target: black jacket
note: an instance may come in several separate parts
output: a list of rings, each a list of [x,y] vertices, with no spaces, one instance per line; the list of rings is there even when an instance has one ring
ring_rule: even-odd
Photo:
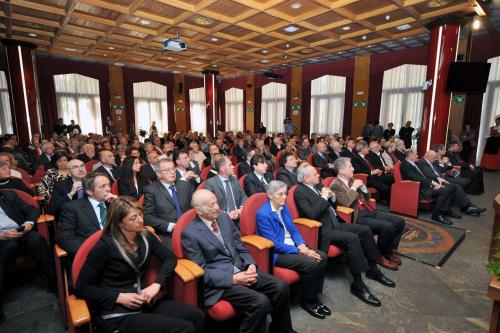
[[[48,208],[50,213],[54,215],[59,216],[63,207],[65,203],[75,200],[77,200],[77,193],[70,199],[68,195],[71,191],[73,184],[73,178],[69,177],[65,179],[55,183],[51,200]]]
[[[276,180],[278,180],[282,181],[286,183],[289,189],[298,183],[297,178],[297,174],[292,173],[285,168],[286,167],[282,167],[277,171],[276,176]]]
[[[437,181],[438,177],[442,177],[442,176],[439,172],[439,170],[432,166],[423,158],[420,159],[420,160],[416,162],[416,164],[424,175],[425,177],[435,181]],[[437,174],[433,171],[436,170]]]
[[[246,161],[244,161],[238,164],[238,178],[240,178],[244,175],[251,173],[253,171],[251,165]]]
[[[155,172],[150,164],[146,164],[141,167],[141,171],[140,172],[142,176],[142,178],[146,180],[146,181],[153,182],[157,179],[157,176]]]
[[[137,188],[124,177],[119,178],[118,181],[118,191],[121,197],[122,196],[128,196],[133,198],[137,200],[138,199],[142,196],[144,192],[144,188],[147,184],[146,183],[147,181],[143,178],[141,174],[140,173],[136,175],[137,187]]]
[[[420,168],[416,168],[406,160],[400,165],[400,171],[403,179],[408,180],[420,182],[420,186],[419,191],[421,195],[427,198],[431,197],[433,189],[432,188],[432,179],[425,177],[422,170],[418,171]]]
[[[328,154],[324,154],[322,158],[319,154],[320,153],[315,153],[313,156],[313,166],[321,169],[321,178],[326,178],[332,176],[336,176],[336,174],[334,170],[329,168],[328,164],[333,163],[332,159]]]
[[[37,219],[40,214],[39,210],[35,207],[28,204],[17,195],[14,191],[6,190],[0,190],[0,206],[4,211],[7,216],[13,220],[20,226],[26,222],[31,221],[36,224]]]
[[[370,166],[366,160],[361,157],[358,153],[354,153],[351,162],[354,169],[354,173],[360,173],[365,174],[369,176],[371,175],[371,170]]]
[[[374,153],[375,152],[370,151],[366,156],[366,158],[369,162],[373,168],[382,170],[383,172],[385,169],[385,162],[381,156]]]
[[[266,192],[266,188],[263,183],[262,183],[254,172],[251,172],[245,177],[244,182],[244,190],[247,196],[249,197],[254,194],[257,193],[264,193]],[[265,173],[263,176],[266,180],[267,183],[271,182],[273,178],[271,173]]]
[[[101,165],[94,171],[97,172],[102,173],[107,176],[110,182],[110,184],[111,186],[114,182],[115,181],[119,179],[121,175],[121,172],[119,167],[115,166],[112,167],[111,170],[112,175],[105,169],[103,165]]]
[[[246,157],[246,149],[238,146],[237,144],[233,149],[234,154],[237,158],[239,163],[240,162],[245,161]]]
[[[10,177],[10,178],[1,179],[1,182],[6,184],[0,185],[0,190],[7,189],[13,189],[22,191],[27,193],[32,196],[34,195],[33,191],[25,185],[23,181],[21,179],[17,178]]]
[[[405,153],[399,150],[400,149],[395,149],[394,152],[394,154],[399,161],[402,162],[405,160],[404,154]]]

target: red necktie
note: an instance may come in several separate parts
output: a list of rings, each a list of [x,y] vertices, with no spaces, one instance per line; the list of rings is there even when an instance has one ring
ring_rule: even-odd
[[[211,225],[212,230],[214,233],[218,233],[219,231],[218,225],[217,225],[216,221],[213,221]]]

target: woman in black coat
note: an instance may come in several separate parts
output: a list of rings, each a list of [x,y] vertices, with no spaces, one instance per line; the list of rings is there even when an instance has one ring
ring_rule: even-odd
[[[119,197],[111,204],[101,239],[96,244],[89,254],[81,270],[75,285],[75,295],[92,303],[95,307],[95,321],[101,330],[105,332],[196,332],[203,332],[204,320],[204,315],[202,311],[190,305],[170,300],[156,300],[156,296],[161,288],[165,287],[168,279],[174,272],[177,260],[171,250],[159,241],[157,237],[144,229],[142,213],[129,198]],[[163,262],[154,283],[148,286],[145,285],[145,273],[150,263],[151,255]]]
[[[118,180],[118,193],[122,196],[128,196],[133,198],[137,200],[143,195],[143,191],[146,181],[140,173],[141,167],[140,158],[130,156],[125,158],[123,162],[122,173],[121,177]]]

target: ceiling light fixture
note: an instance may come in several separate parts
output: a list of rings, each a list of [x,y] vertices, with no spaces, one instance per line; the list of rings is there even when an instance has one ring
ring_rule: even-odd
[[[300,9],[302,6],[303,5],[299,2],[295,2],[291,4],[291,8],[294,9]]]
[[[142,19],[141,18],[140,23],[144,25],[148,25],[151,24],[151,21],[147,19]]]
[[[28,35],[32,37],[37,37],[37,34],[33,33],[29,33]]]
[[[115,48],[111,46],[107,48],[110,50],[114,50]]]
[[[289,33],[292,33],[297,31],[300,29],[297,27],[292,25],[292,26],[285,27],[283,30]]]
[[[258,62],[264,63],[268,63],[271,62],[267,59],[263,59]]]
[[[216,42],[220,41],[219,40],[217,37],[213,37],[212,36],[211,41]]]
[[[389,21],[391,17],[390,15],[386,15],[385,18],[386,21]]]
[[[74,48],[65,48],[66,52],[67,51],[73,52],[77,50]]]
[[[361,38],[363,39],[361,40],[366,40],[367,38],[366,34],[365,36],[364,34]]]
[[[396,29],[401,31],[410,29],[411,27],[411,25],[407,24],[402,24],[404,25],[400,25],[396,27]]]
[[[265,54],[266,54],[270,51],[266,50],[262,50],[261,52]]]
[[[122,67],[126,65],[123,63],[118,62],[114,63],[115,66],[119,66]]]
[[[478,19],[474,19],[472,25],[472,26],[474,30],[478,30],[479,29],[481,25],[479,20]]]
[[[201,16],[194,18],[194,22],[199,25],[205,26],[210,25],[214,23],[214,20],[210,18]]]
[[[289,48],[290,46],[291,45],[287,43],[286,45],[285,43],[285,48]]]
[[[343,29],[341,30],[347,31],[351,29],[351,27],[349,26],[345,26],[341,28]]]
[[[104,53],[103,56],[107,56],[107,53]]]

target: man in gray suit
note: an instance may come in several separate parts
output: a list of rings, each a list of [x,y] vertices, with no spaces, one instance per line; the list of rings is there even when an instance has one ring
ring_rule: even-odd
[[[194,192],[192,203],[197,216],[186,228],[181,235],[183,251],[185,256],[204,269],[204,303],[206,307],[212,306],[220,300],[224,300],[230,303],[238,312],[243,314],[244,318],[240,326],[240,332],[266,332],[267,314],[271,312],[272,320],[270,331],[293,332],[289,308],[289,297],[287,283],[267,273],[257,270],[254,259],[250,255],[241,241],[239,232],[232,222],[227,213],[220,211],[217,198],[213,193],[205,189]]]
[[[229,217],[238,225],[242,207],[247,199],[246,194],[240,186],[237,179],[234,175],[234,167],[228,157],[224,156],[215,161],[214,168],[218,173],[218,175],[207,180],[204,187],[215,194],[220,208],[228,213]]]
[[[153,227],[164,243],[171,246],[171,234],[179,217],[185,212],[191,208],[190,204],[193,190],[191,185],[187,182],[182,180],[176,181],[176,170],[174,161],[163,159],[159,161],[156,173],[158,179],[148,186],[144,188],[144,220],[145,224]]]

